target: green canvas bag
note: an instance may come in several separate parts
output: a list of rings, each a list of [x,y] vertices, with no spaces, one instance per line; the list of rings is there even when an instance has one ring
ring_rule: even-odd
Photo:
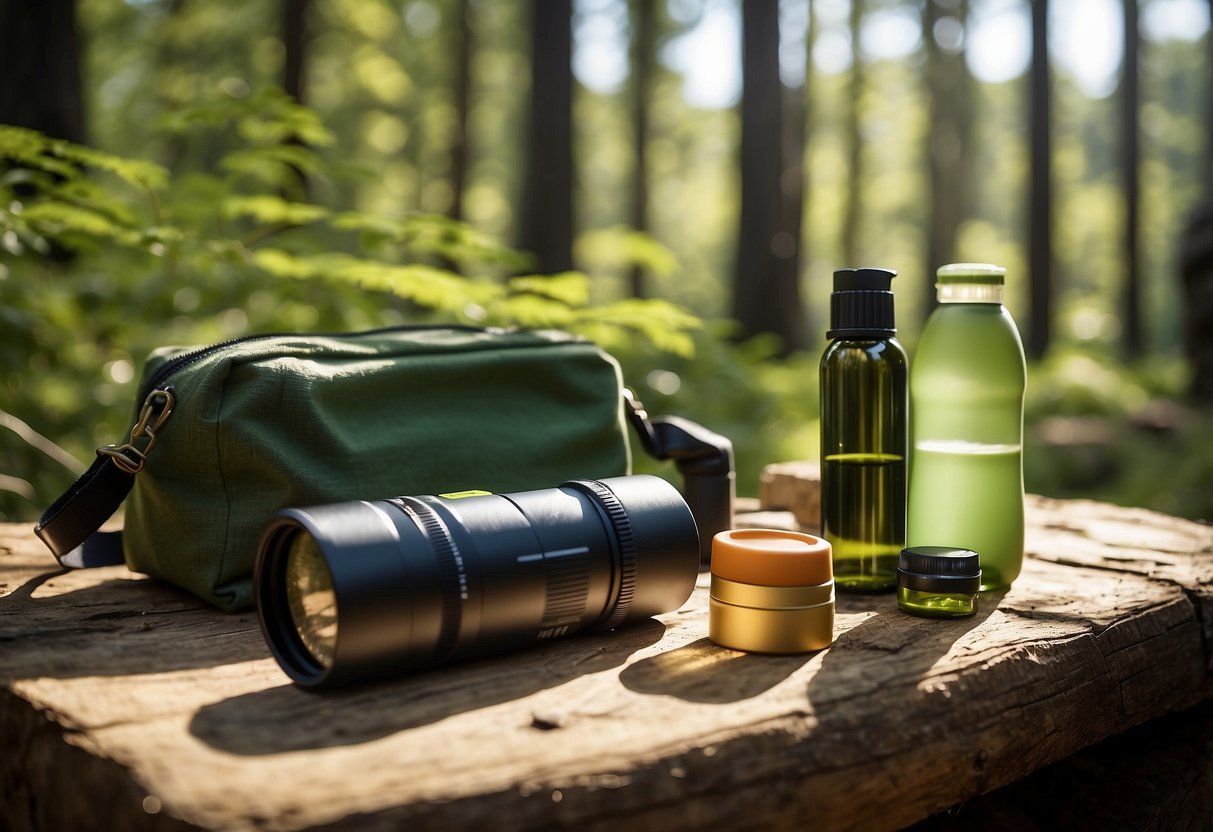
[[[252,606],[251,576],[259,533],[273,512],[284,507],[474,489],[503,492],[550,487],[572,478],[600,478],[631,473],[621,375],[618,362],[591,343],[562,332],[442,327],[397,327],[342,335],[258,335],[199,349],[164,348],[154,353],[145,366],[131,441],[101,448],[91,470],[48,510],[35,530],[65,566],[88,566],[124,560],[130,568],[170,581],[229,611]],[[121,538],[96,531],[130,491]],[[661,436],[639,411],[645,448]]]

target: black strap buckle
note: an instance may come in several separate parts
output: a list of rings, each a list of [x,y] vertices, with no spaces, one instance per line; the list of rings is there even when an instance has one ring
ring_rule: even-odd
[[[623,394],[627,416],[637,433],[646,452],[658,460],[672,460],[683,479],[683,494],[699,529],[701,565],[709,565],[712,539],[718,533],[732,528],[735,493],[735,477],[733,447],[729,439],[694,422],[677,417],[650,419],[643,403],[636,399],[630,390],[624,389]]]

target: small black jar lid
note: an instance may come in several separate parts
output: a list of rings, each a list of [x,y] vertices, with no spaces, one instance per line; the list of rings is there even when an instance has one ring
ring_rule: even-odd
[[[903,549],[900,554],[897,572],[900,586],[910,590],[945,593],[975,593],[979,591],[982,572],[978,553],[968,549],[940,546],[917,546]]]

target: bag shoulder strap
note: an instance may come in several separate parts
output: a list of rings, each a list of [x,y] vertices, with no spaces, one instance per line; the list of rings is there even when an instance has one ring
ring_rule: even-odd
[[[35,527],[35,533],[48,547],[60,565],[67,568],[82,568],[118,564],[124,561],[120,532],[99,532],[100,528],[117,510],[134,485],[134,475],[115,465],[114,458],[99,451],[92,465],[73,485],[48,508]]]
[[[46,544],[61,566],[68,568],[84,568],[122,563],[124,559],[120,532],[99,532],[100,528],[117,510],[132,489],[135,477],[142,469],[147,455],[155,445],[158,434],[172,413],[175,403],[171,388],[161,387],[148,392],[131,431],[129,441],[122,445],[109,445],[98,448],[96,458],[87,471],[47,509],[35,527],[35,534]]]

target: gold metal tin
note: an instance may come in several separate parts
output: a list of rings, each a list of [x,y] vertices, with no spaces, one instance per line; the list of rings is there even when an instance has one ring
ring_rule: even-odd
[[[800,653],[824,649],[832,643],[835,609],[833,580],[817,585],[790,587],[757,585],[733,581],[712,574],[710,593],[709,638],[715,643],[732,649],[768,653]]]

